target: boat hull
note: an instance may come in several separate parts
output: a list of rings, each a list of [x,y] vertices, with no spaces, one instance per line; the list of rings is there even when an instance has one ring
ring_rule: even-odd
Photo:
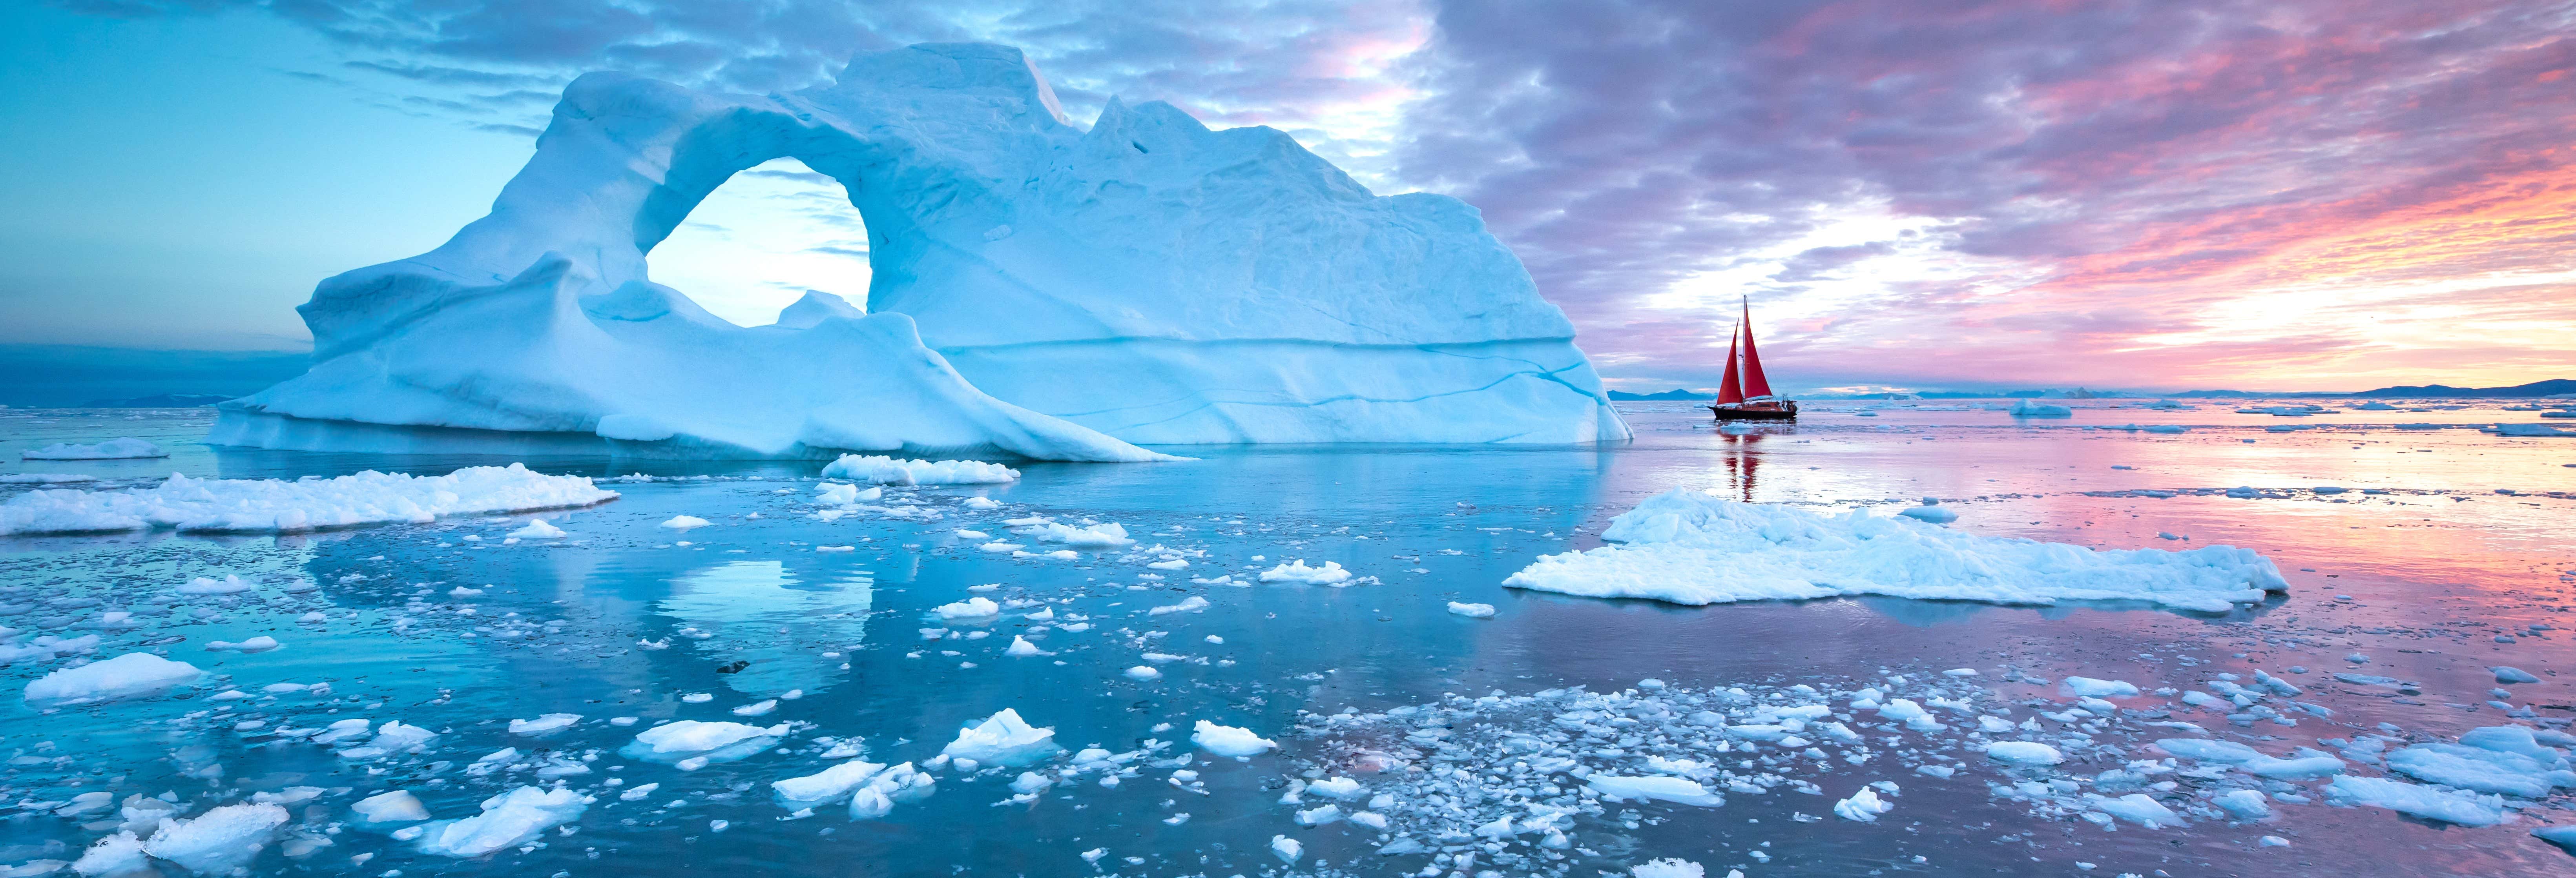
[[[1793,421],[1797,416],[1797,406],[1792,403],[1760,403],[1708,406],[1716,421],[1750,420]]]

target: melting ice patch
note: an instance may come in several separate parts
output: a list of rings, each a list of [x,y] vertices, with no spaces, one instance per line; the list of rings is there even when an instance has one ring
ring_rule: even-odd
[[[1742,503],[1676,488],[1616,517],[1601,537],[1618,545],[1542,557],[1504,581],[1507,586],[1593,597],[1647,598],[1689,605],[1864,595],[2042,605],[2064,600],[2135,600],[2183,610],[2219,612],[2288,588],[2273,562],[2254,552],[2229,546],[2205,546],[2189,550],[2097,550],[2069,544],[1979,536],[1858,511],[1833,515],[1784,505]]]
[[[280,480],[210,480],[174,475],[157,487],[111,491],[36,490],[0,502],[0,535],[129,531],[165,528],[202,532],[277,533],[395,522],[427,523],[443,516],[519,512],[593,505],[618,497],[619,493],[597,488],[589,477],[541,475],[515,463],[505,467],[468,467],[443,476],[426,477],[370,471],[330,479]]]

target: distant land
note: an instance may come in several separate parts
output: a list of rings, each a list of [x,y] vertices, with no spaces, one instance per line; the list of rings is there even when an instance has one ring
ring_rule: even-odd
[[[2576,379],[2550,379],[2507,387],[2467,388],[2444,385],[2396,386],[2353,392],[2266,392],[2220,389],[2162,393],[2076,389],[2098,398],[2343,398],[2366,397],[2393,398],[2534,398],[2576,394]],[[1901,398],[1940,399],[2049,398],[2070,396],[2070,390],[2012,390],[2008,391],[1926,391],[1909,393],[1819,394],[1805,395],[1809,399],[1880,399]],[[1607,394],[1614,401],[1687,401],[1714,398],[1715,390],[1678,389],[1645,395],[1613,390]]]

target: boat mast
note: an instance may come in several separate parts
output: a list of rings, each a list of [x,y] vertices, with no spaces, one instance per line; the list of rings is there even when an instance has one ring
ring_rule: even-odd
[[[1742,393],[1748,397],[1769,397],[1774,395],[1758,359],[1750,324],[1749,301],[1744,304],[1744,311],[1741,319],[1744,369]]]
[[[1716,403],[1722,405],[1741,403],[1745,397],[1738,379],[1737,360],[1737,342],[1742,337],[1740,324],[1739,329],[1730,339],[1730,349]]]

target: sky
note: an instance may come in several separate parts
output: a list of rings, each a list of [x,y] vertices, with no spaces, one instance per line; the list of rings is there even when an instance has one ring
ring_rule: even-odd
[[[1383,194],[1428,190],[1465,199],[1521,258],[1614,388],[1713,387],[1740,302],[1749,300],[1774,384],[1795,390],[2041,388],[2337,390],[2423,382],[2485,387],[2576,375],[2576,2],[2118,0],[1557,2],[818,2],[814,0],[66,0],[1,7],[0,343],[270,352],[310,342],[293,310],[328,275],[429,250],[482,212],[531,150],[561,85],[580,72],[611,68],[724,91],[767,93],[824,83],[852,53],[930,41],[1000,41],[1026,50],[1079,121],[1111,98],[1170,101],[1215,127],[1272,125]],[[805,288],[864,298],[866,236],[837,188],[785,160],[736,176],[650,257],[654,276],[737,323],[764,324]]]

